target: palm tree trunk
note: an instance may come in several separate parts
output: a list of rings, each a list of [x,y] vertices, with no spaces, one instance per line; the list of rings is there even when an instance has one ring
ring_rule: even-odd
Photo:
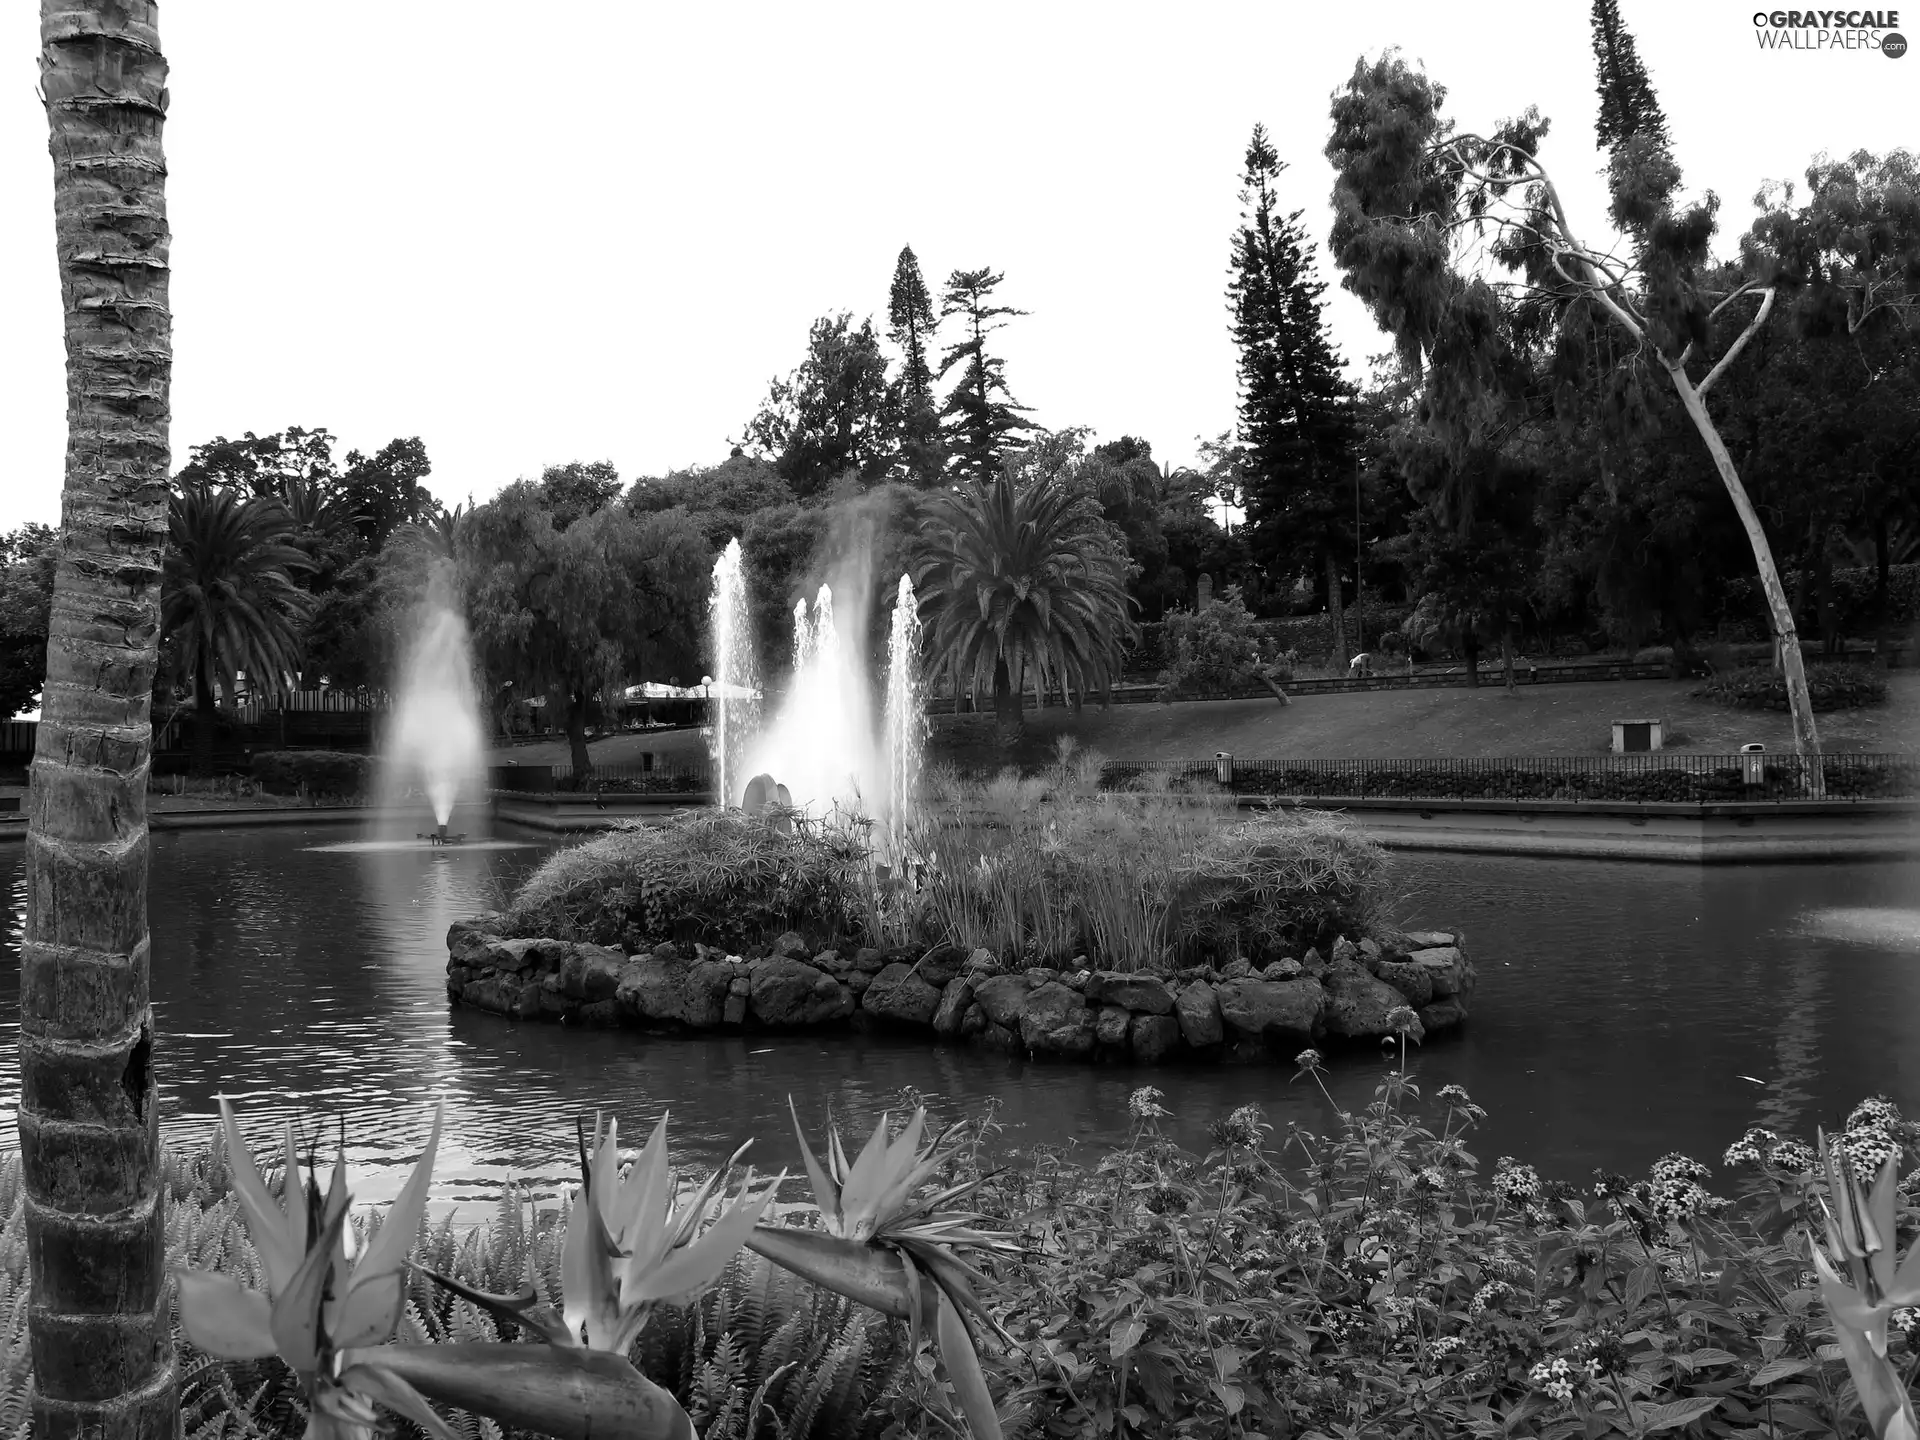
[[[30,1276],[31,1424],[36,1440],[162,1440],[178,1433],[177,1385],[164,1257],[146,906],[148,847],[146,803],[169,466],[170,325],[162,131],[167,99],[154,0],[41,0],[41,75],[54,161],[56,244],[65,319],[69,435],[47,672],[31,782],[21,983],[19,1130]]]
[[[1018,738],[1021,728],[1021,695],[1015,685],[1005,657],[996,660],[993,673],[993,695],[997,729],[1002,743],[1011,744]]]
[[[193,771],[197,777],[206,778],[212,774],[216,708],[211,680],[206,669],[210,656],[196,668],[194,687],[195,691],[194,746],[192,759]]]

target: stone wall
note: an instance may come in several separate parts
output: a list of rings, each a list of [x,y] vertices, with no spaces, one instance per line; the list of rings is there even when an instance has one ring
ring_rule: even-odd
[[[989,951],[951,947],[814,951],[798,933],[783,934],[767,954],[746,959],[709,946],[664,944],[639,954],[565,940],[501,938],[498,916],[484,916],[450,927],[448,991],[460,1003],[507,1016],[666,1033],[714,1030],[771,1032],[837,1027],[914,1031],[1014,1052],[1153,1062],[1186,1058],[1238,1061],[1287,1060],[1309,1044],[1375,1041],[1395,1031],[1388,1014],[1402,1006],[1416,1011],[1415,1039],[1452,1029],[1465,1019],[1476,976],[1471,962],[1450,934],[1417,931],[1392,944],[1336,942],[1330,961],[1311,949],[1300,959],[1278,959],[1257,972],[1244,960],[1223,969],[1186,969],[1169,978],[1113,972],[1007,969]]]

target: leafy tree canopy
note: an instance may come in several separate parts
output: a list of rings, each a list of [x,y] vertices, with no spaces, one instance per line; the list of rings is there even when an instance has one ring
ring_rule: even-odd
[[[843,477],[854,477],[862,488],[884,480],[896,452],[894,398],[887,379],[887,363],[869,318],[855,327],[848,313],[816,319],[810,330],[807,357],[790,376],[772,381],[768,397],[746,427],[746,446],[760,457],[771,460],[797,496],[806,501],[826,495]]]
[[[519,480],[473,512],[459,528],[458,550],[469,621],[483,670],[495,692],[511,684],[517,694],[549,696],[571,742],[575,767],[583,774],[592,767],[585,740],[589,708],[611,688],[667,668],[689,673],[697,656],[711,555],[704,538],[683,510],[637,513],[625,506],[603,503],[586,514],[571,513],[578,489]],[[582,466],[589,478],[600,467]]]
[[[0,719],[6,719],[32,708],[45,680],[48,636],[58,533],[52,527],[31,523],[0,535]]]

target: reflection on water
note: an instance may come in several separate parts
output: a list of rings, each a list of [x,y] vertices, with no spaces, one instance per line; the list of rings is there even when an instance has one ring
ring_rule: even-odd
[[[860,1129],[910,1086],[951,1114],[995,1102],[1006,1146],[1113,1141],[1127,1132],[1127,1093],[1148,1082],[1166,1091],[1179,1139],[1204,1147],[1207,1123],[1240,1103],[1259,1103],[1276,1123],[1331,1124],[1323,1097],[1284,1068],[1143,1069],[1046,1064],[880,1036],[664,1038],[509,1021],[446,1004],[444,933],[453,920],[496,905],[550,845],[371,848],[333,843],[337,830],[169,831],[154,836],[152,912],[163,1126],[175,1143],[204,1139],[221,1092],[235,1098],[258,1141],[291,1116],[310,1139],[331,1141],[334,1118],[345,1117],[356,1184],[368,1200],[389,1197],[422,1145],[432,1099],[450,1104],[438,1171],[440,1199],[484,1198],[510,1177],[551,1185],[571,1171],[573,1118],[601,1106],[634,1129],[673,1109],[676,1154],[712,1163],[755,1135],[760,1166],[789,1162],[788,1095],[816,1122],[830,1105]],[[1582,1179],[1593,1166],[1636,1171],[1671,1149],[1713,1161],[1751,1122],[1806,1134],[1876,1091],[1920,1110],[1920,1060],[1905,1034],[1920,1009],[1920,974],[1905,939],[1913,917],[1836,924],[1833,915],[1879,916],[1920,894],[1920,867],[1908,864],[1732,868],[1457,856],[1407,856],[1398,861],[1406,923],[1463,930],[1482,973],[1468,1033],[1415,1050],[1412,1064],[1426,1088],[1459,1082],[1492,1112],[1475,1151],[1524,1156],[1559,1178]],[[11,898],[0,984],[0,1144],[12,1144],[22,849],[0,849],[0,884]],[[1336,1059],[1330,1087],[1341,1105],[1363,1105],[1389,1062],[1365,1051]]]
[[[1920,952],[1920,910],[1890,907],[1851,906],[1826,908],[1811,911],[1804,917],[1803,926],[1810,934],[1916,952]]]

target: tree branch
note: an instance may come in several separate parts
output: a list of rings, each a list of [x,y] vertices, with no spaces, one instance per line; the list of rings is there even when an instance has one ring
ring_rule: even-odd
[[[1695,388],[1695,393],[1703,399],[1712,386],[1744,348],[1768,317],[1776,294],[1775,288],[1770,286],[1765,289],[1762,303],[1754,318],[1727,351]]]

